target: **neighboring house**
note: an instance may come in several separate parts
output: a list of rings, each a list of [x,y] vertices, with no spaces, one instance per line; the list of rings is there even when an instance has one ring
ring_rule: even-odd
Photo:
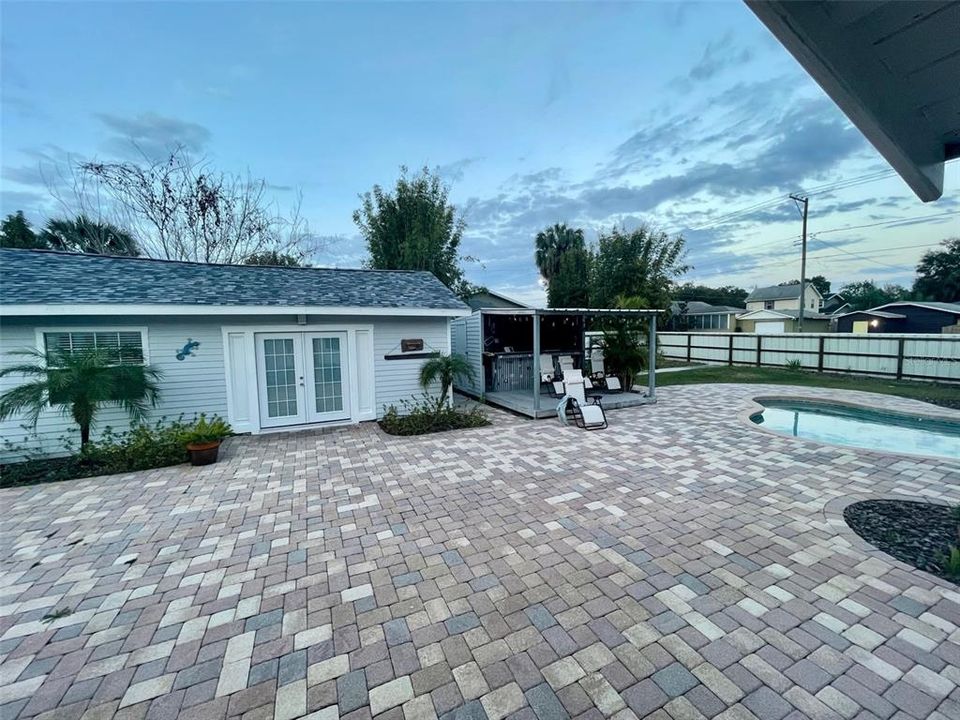
[[[917,301],[900,301],[865,310],[846,313],[836,318],[836,331],[846,333],[907,333],[911,334],[922,333],[936,334],[960,332],[960,303],[921,302]]]
[[[820,309],[820,313],[828,315],[838,315],[851,311],[851,306],[840,293],[832,293],[824,298]]]
[[[745,300],[745,304],[748,311],[759,310],[800,310],[800,283],[759,288],[752,291]],[[808,281],[805,288],[804,307],[806,311],[819,312],[823,298],[820,292]]]
[[[421,393],[417,377],[425,358],[436,352],[449,352],[450,319],[470,312],[433,274],[419,272],[210,265],[159,260],[0,249],[0,349],[0,362],[8,364],[19,360],[8,353],[18,349],[133,348],[120,362],[147,362],[162,373],[160,404],[150,417],[173,419],[202,412],[224,416],[239,433],[374,420],[385,407]],[[71,421],[52,409],[41,416],[36,435],[26,438],[26,447],[52,453],[63,448],[58,438],[75,430]],[[118,410],[105,410],[95,429],[127,427],[126,416]],[[22,421],[9,420],[0,425],[3,438],[22,445]],[[0,391],[17,385],[17,377],[7,376]]]
[[[748,311],[737,316],[738,326],[742,332],[764,334],[774,334],[799,332],[798,309],[757,309]],[[830,317],[807,309],[804,314],[803,327],[803,333],[824,333],[830,331]]]
[[[719,306],[697,301],[680,301],[671,303],[669,320],[667,322],[667,330],[683,331],[688,330],[699,330],[723,332],[732,332],[736,330],[737,323],[736,319],[737,315],[744,312],[744,308],[740,308],[729,306]]]
[[[472,311],[483,309],[498,308],[529,308],[530,306],[515,300],[499,293],[486,289],[465,298],[464,302],[469,306]]]

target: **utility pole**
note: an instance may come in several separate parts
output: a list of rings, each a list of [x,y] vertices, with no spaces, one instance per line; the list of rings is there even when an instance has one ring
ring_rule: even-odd
[[[798,319],[798,332],[803,332],[803,325],[805,306],[805,275],[807,248],[807,228],[808,206],[809,198],[791,194],[790,197],[795,203],[798,210],[802,215],[801,267],[800,280],[800,297]],[[802,202],[802,211],[799,209]]]

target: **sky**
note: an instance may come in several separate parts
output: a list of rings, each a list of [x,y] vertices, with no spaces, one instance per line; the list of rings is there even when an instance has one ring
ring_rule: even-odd
[[[2,104],[0,124],[0,213],[22,209],[36,225],[65,208],[51,197],[67,164],[83,159],[129,159],[134,147],[155,155],[179,144],[221,169],[265,178],[272,201],[289,208],[302,194],[302,212],[325,246],[312,261],[321,266],[359,267],[367,253],[351,217],[363,192],[395,183],[400,166],[435,168],[444,179],[467,224],[463,245],[468,279],[520,300],[542,305],[545,295],[532,257],[535,232],[557,221],[583,228],[592,242],[602,230],[645,223],[688,239],[688,281],[751,288],[799,278],[799,213],[785,195],[803,191],[810,194],[808,276],[823,274],[837,286],[860,279],[910,284],[918,258],[944,238],[960,235],[960,162],[948,165],[943,199],[922,204],[742,2],[678,3],[96,3],[6,2],[0,3]]]

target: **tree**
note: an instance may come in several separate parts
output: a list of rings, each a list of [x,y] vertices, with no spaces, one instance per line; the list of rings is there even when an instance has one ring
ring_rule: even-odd
[[[844,298],[850,305],[852,310],[863,310],[868,309],[899,300],[905,299],[907,295],[906,289],[898,285],[888,284],[881,287],[869,280],[851,283],[843,286],[840,291]]]
[[[127,256],[135,257],[141,255],[139,245],[131,234],[111,223],[95,221],[82,214],[73,219],[50,219],[40,234],[40,238],[52,249],[70,252],[96,254]]]
[[[48,245],[33,231],[23,212],[18,210],[15,214],[9,214],[0,224],[0,247],[23,249],[47,249]]]
[[[716,288],[687,282],[675,287],[672,293],[672,300],[680,302],[698,301],[714,305],[721,305],[743,307],[746,298],[749,294],[747,290],[734,286],[723,286]]]
[[[419,378],[420,385],[426,390],[439,379],[441,390],[437,405],[438,411],[442,408],[448,397],[451,389],[456,379],[461,377],[470,380],[474,379],[475,372],[473,367],[466,358],[458,354],[440,355],[427,361],[422,365]]]
[[[474,260],[460,255],[460,246],[465,223],[457,208],[448,201],[448,189],[441,181],[440,177],[426,167],[410,178],[406,167],[401,167],[401,174],[392,193],[375,184],[372,191],[361,196],[361,208],[353,212],[353,218],[366,242],[369,255],[366,265],[373,269],[396,270],[424,270],[432,272],[441,282],[461,297],[467,296],[476,290],[465,280],[461,262]]]
[[[561,258],[568,251],[585,248],[585,243],[583,230],[578,228],[571,228],[559,222],[537,233],[535,240],[535,262],[542,277],[549,283],[559,271]]]
[[[292,267],[302,267],[303,264],[299,258],[273,250],[251,254],[243,260],[243,264],[249,265]]]
[[[569,249],[562,253],[554,273],[547,286],[547,301],[549,308],[567,308],[590,307],[589,291],[591,256],[589,251],[585,246],[581,245]]]
[[[823,298],[830,294],[831,286],[831,282],[822,275],[818,275],[807,279],[808,284],[816,288]]]
[[[216,171],[204,160],[195,160],[180,147],[160,162],[144,158],[142,162],[83,162],[79,167],[83,186],[94,184],[108,193],[116,205],[123,209],[148,255],[168,259],[210,263],[239,264],[252,255],[274,251],[300,260],[314,251],[316,242],[299,212],[299,199],[288,216],[283,216],[267,197],[267,184],[265,180]]]
[[[591,266],[590,300],[593,307],[612,307],[620,297],[638,299],[648,308],[668,308],[673,280],[688,270],[688,266],[683,263],[685,252],[685,241],[680,235],[672,237],[663,232],[642,226],[632,231],[615,227],[609,232],[601,232]]]
[[[535,261],[539,271],[547,285],[548,307],[581,307],[587,305],[589,292],[589,252],[585,243],[583,229],[571,228],[559,222],[537,233],[535,240]]]
[[[815,287],[822,297],[826,297],[830,292],[831,282],[822,275],[818,275],[813,277],[807,278],[807,287],[811,286]],[[793,280],[779,283],[778,286],[800,285],[800,279],[795,279]]]
[[[125,410],[133,422],[138,422],[144,419],[148,406],[155,406],[159,396],[158,383],[161,377],[158,371],[148,366],[132,364],[115,364],[100,350],[44,353],[38,350],[26,350],[13,353],[28,358],[25,362],[8,366],[0,370],[0,377],[11,375],[24,376],[28,381],[0,395],[0,420],[24,412],[35,428],[41,412],[51,405],[59,408],[64,415],[69,415],[79,427],[82,448],[89,443],[90,433],[100,409],[107,405],[116,405]]]
[[[941,244],[944,249],[927,251],[922,257],[916,269],[917,275],[913,285],[913,291],[917,299],[947,302],[960,302],[960,236],[944,240]]]

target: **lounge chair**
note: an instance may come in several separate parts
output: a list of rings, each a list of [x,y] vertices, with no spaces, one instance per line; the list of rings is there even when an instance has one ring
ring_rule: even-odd
[[[601,350],[593,350],[591,353],[591,378],[598,383],[603,383],[607,392],[622,392],[623,388],[618,377],[612,375],[606,376],[604,356]]]
[[[585,385],[584,380],[579,370],[575,370],[570,373],[570,379],[564,382],[567,402],[565,411],[573,417],[578,427],[588,430],[604,429],[608,426],[603,409],[596,397],[592,403],[588,403],[585,394]]]
[[[540,365],[541,383],[552,383],[555,379],[557,375],[552,354],[540,354]]]
[[[601,350],[596,349],[591,351],[590,360],[591,358],[591,377],[596,380],[600,380],[605,377],[604,366],[604,356]]]
[[[572,356],[566,355],[562,355],[558,357],[558,363],[560,367],[561,374],[565,380],[570,372],[571,373],[574,369],[574,361]]]
[[[608,392],[622,392],[623,388],[618,377],[614,376],[606,376],[604,379],[605,387]]]

